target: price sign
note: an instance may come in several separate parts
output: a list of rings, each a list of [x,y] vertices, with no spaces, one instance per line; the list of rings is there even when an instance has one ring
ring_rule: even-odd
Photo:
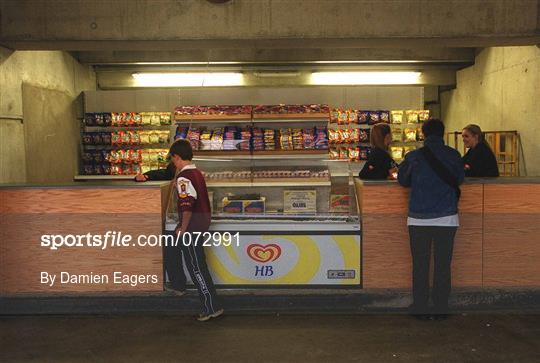
[[[316,202],[316,190],[284,190],[284,213],[291,214],[317,213]]]

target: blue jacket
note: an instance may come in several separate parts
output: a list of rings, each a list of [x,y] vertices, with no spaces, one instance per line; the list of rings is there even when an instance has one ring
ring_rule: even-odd
[[[414,150],[407,154],[404,161],[400,164],[398,172],[398,180],[399,184],[405,187],[411,187],[409,203],[409,217],[424,219],[436,218],[453,215],[458,212],[457,204],[458,200],[455,190],[438,177],[426,160],[420,150]],[[424,147],[429,147],[432,152],[435,156],[457,179],[460,185],[464,179],[464,166],[460,155],[458,151],[445,145],[442,137],[430,136],[424,142]]]

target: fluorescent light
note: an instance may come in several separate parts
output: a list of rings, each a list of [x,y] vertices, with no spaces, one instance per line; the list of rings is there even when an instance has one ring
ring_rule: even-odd
[[[263,78],[272,78],[297,77],[301,74],[299,72],[291,71],[262,71],[258,72],[253,73],[256,77]]]
[[[227,73],[223,72],[205,73],[200,72],[182,73],[155,73],[137,73],[131,74],[136,81],[136,86],[147,87],[202,87],[233,86],[240,86],[244,84],[243,73],[235,73],[231,72]]]
[[[395,71],[377,72],[372,72],[367,71],[363,72],[314,72],[311,76],[310,84],[317,85],[385,85],[408,84],[418,84],[420,78],[421,72],[414,72],[410,71],[402,72]]]

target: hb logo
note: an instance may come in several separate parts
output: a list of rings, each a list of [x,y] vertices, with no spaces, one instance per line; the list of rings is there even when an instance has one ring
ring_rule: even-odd
[[[258,244],[252,244],[247,247],[246,252],[250,258],[257,262],[264,263],[272,262],[276,260],[280,257],[281,253],[281,247],[275,244],[262,245]],[[273,266],[269,265],[264,266],[255,266],[255,276],[271,276],[274,274],[273,270]]]

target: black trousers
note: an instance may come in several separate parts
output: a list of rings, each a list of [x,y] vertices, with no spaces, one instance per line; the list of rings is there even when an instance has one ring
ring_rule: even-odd
[[[412,276],[413,284],[413,304],[410,310],[414,313],[423,314],[428,313],[429,289],[429,277],[432,241],[434,248],[434,269],[432,297],[435,312],[444,313],[448,311],[448,301],[451,289],[451,264],[455,234],[458,227],[420,226],[409,226],[410,245],[413,263],[413,272]]]
[[[184,261],[194,284],[198,291],[204,314],[210,314],[215,312],[221,308],[211,276],[208,270],[204,248],[199,245],[194,245],[184,246],[181,239],[178,246],[166,246],[164,251],[165,269],[173,288],[180,290],[186,290],[186,278],[183,266]]]

